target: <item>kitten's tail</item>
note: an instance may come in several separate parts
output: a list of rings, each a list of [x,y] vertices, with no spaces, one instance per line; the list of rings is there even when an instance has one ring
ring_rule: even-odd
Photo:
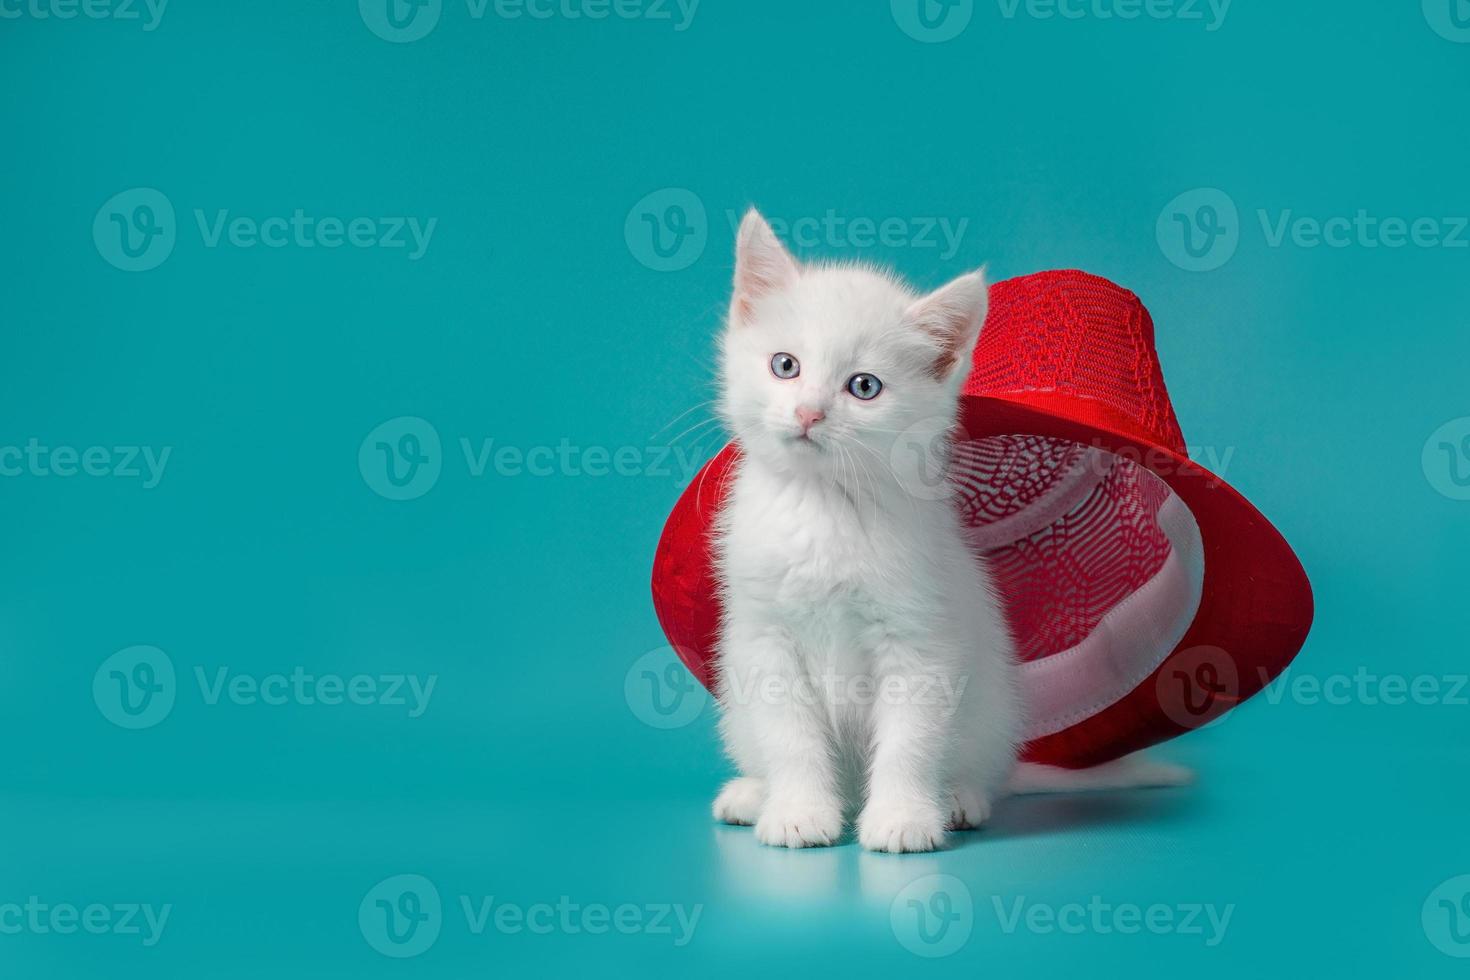
[[[1069,769],[1031,763],[1018,764],[1008,784],[1009,794],[1016,795],[1180,786],[1194,782],[1195,773],[1186,767],[1152,760],[1139,752],[1091,768]]]

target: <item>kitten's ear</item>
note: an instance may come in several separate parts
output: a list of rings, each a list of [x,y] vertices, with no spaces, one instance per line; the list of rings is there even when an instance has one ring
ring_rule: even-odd
[[[988,310],[988,285],[984,268],[958,278],[911,305],[906,314],[908,322],[934,339],[940,350],[933,369],[936,378],[942,381],[951,379],[962,365],[968,365]]]
[[[760,213],[753,208],[747,212],[740,226],[737,238],[735,280],[732,304],[732,320],[747,320],[757,299],[792,284],[799,274],[799,266]]]

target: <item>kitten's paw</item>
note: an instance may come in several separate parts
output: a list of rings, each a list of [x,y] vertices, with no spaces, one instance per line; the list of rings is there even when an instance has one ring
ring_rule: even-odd
[[[715,819],[728,824],[741,825],[753,825],[758,819],[765,794],[764,780],[752,777],[739,777],[728,782],[717,796],[712,808]]]
[[[1191,785],[1196,779],[1195,771],[1185,766],[1149,759],[1139,759],[1134,772],[1138,786],[1146,788],[1161,788]]]
[[[943,842],[945,823],[944,815],[935,807],[896,804],[869,804],[859,819],[858,834],[860,845],[869,850],[893,853],[934,851]]]
[[[818,800],[768,800],[755,823],[755,835],[760,843],[770,846],[797,848],[833,845],[841,836],[843,827],[841,808],[836,803]]]
[[[949,821],[947,827],[952,830],[966,830],[980,828],[991,816],[991,803],[984,794],[968,789],[958,789],[951,798]]]

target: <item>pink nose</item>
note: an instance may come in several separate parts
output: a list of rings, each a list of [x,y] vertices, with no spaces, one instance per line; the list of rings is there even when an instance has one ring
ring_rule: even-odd
[[[795,413],[800,424],[804,435],[808,433],[814,425],[825,418],[824,412],[820,410],[806,407],[797,407]]]

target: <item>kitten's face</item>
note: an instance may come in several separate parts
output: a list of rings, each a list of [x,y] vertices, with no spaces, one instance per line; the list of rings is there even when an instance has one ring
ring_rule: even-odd
[[[956,413],[957,395],[985,309],[986,288],[978,275],[968,276],[922,300],[892,278],[861,267],[799,267],[759,216],[752,211],[741,228],[734,299],[722,346],[722,416],[743,449],[781,471],[824,472],[856,489],[888,472],[895,443],[905,432],[946,430]]]

